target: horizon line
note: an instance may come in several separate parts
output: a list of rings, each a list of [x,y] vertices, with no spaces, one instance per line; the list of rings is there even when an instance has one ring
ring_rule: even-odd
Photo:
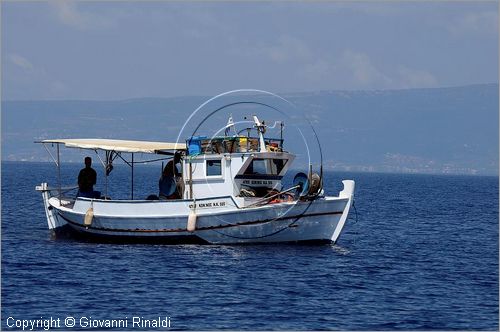
[[[484,83],[472,83],[468,84],[434,87],[424,87],[402,88],[372,89],[331,89],[329,90],[325,89],[304,91],[286,92],[278,92],[277,94],[282,96],[303,94],[320,93],[343,92],[388,92],[397,91],[420,90],[454,89],[478,86],[499,85],[499,82],[486,82]],[[206,94],[194,94],[192,95],[162,96],[152,96],[136,97],[120,99],[79,99],[81,98],[68,99],[1,99],[1,102],[76,102],[108,102],[129,101],[143,99],[164,99],[187,98],[206,98],[210,96]]]

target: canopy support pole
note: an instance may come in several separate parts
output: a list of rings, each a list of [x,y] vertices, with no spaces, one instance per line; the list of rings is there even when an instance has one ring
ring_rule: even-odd
[[[134,153],[132,153],[131,156],[131,200],[135,199],[134,198]]]
[[[193,199],[193,188],[192,171],[192,162],[193,161],[189,160],[189,187],[190,199]]]
[[[57,146],[57,158],[58,176],[58,191],[59,203],[61,206],[61,191],[62,193],[61,186],[61,177],[60,160],[60,147],[58,143]]]
[[[99,159],[102,165],[103,165],[105,177],[105,198],[108,197],[108,178],[106,170],[106,164],[102,159],[97,150],[94,150],[94,151]]]
[[[48,153],[56,165],[57,167],[58,163],[58,162],[56,158],[54,158],[54,157],[44,142],[43,145],[45,149]],[[59,145],[59,143],[55,143],[58,145]],[[53,148],[53,143],[52,146]]]

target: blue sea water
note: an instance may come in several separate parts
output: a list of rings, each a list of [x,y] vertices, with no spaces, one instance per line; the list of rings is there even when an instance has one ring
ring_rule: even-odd
[[[66,316],[75,317],[77,326],[81,317],[97,320],[127,318],[130,330],[134,316],[150,319],[169,317],[172,329],[209,330],[219,329],[258,330],[472,330],[499,330],[498,240],[498,177],[480,177],[347,173],[326,173],[325,185],[326,193],[338,193],[343,178],[353,178],[357,185],[355,203],[359,221],[350,220],[336,245],[155,245],[97,244],[68,239],[52,239],[47,228],[41,197],[33,188],[44,181],[55,184],[55,167],[48,163],[2,163],[2,235],[1,330],[10,330],[6,319],[60,318],[62,330]],[[136,170],[135,197],[156,193],[160,168],[143,167]],[[129,184],[124,182],[128,174],[118,166],[110,178],[108,195],[127,198]],[[63,165],[64,184],[73,184],[80,165]]]

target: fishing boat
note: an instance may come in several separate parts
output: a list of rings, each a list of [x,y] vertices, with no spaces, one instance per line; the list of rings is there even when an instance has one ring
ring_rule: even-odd
[[[254,114],[252,126],[246,131],[247,135],[236,134],[209,137],[199,136],[188,137],[185,143],[178,143],[101,139],[49,139],[39,141],[53,157],[48,147],[55,147],[56,155],[53,159],[58,167],[59,183],[52,188],[45,182],[35,188],[42,194],[48,228],[56,233],[62,229],[87,239],[101,241],[228,244],[293,242],[337,242],[345,226],[354,197],[355,184],[353,180],[342,180],[343,188],[337,196],[326,196],[323,187],[323,171],[314,174],[311,164],[308,171],[296,173],[289,188],[283,188],[283,178],[292,165],[295,155],[283,149],[283,138],[265,138],[267,125]],[[106,170],[106,181],[114,159],[118,157],[131,167],[131,195],[126,199],[114,199],[105,194],[99,197],[83,197],[76,194],[68,194],[67,188],[61,186],[60,165],[60,147],[84,149],[96,152]],[[134,196],[134,157],[137,153],[177,159],[181,170],[180,175],[169,178],[166,184],[160,182],[160,195],[138,198]]]

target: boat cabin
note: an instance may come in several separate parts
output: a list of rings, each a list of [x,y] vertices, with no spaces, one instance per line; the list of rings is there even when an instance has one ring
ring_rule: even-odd
[[[294,155],[282,150],[282,139],[264,139],[262,147],[259,138],[246,136],[224,137],[209,138],[194,137],[187,140],[187,152],[182,161],[185,187],[183,198],[188,199],[231,195],[237,197],[262,197],[268,194],[272,190],[280,191],[282,178],[293,161]]]

